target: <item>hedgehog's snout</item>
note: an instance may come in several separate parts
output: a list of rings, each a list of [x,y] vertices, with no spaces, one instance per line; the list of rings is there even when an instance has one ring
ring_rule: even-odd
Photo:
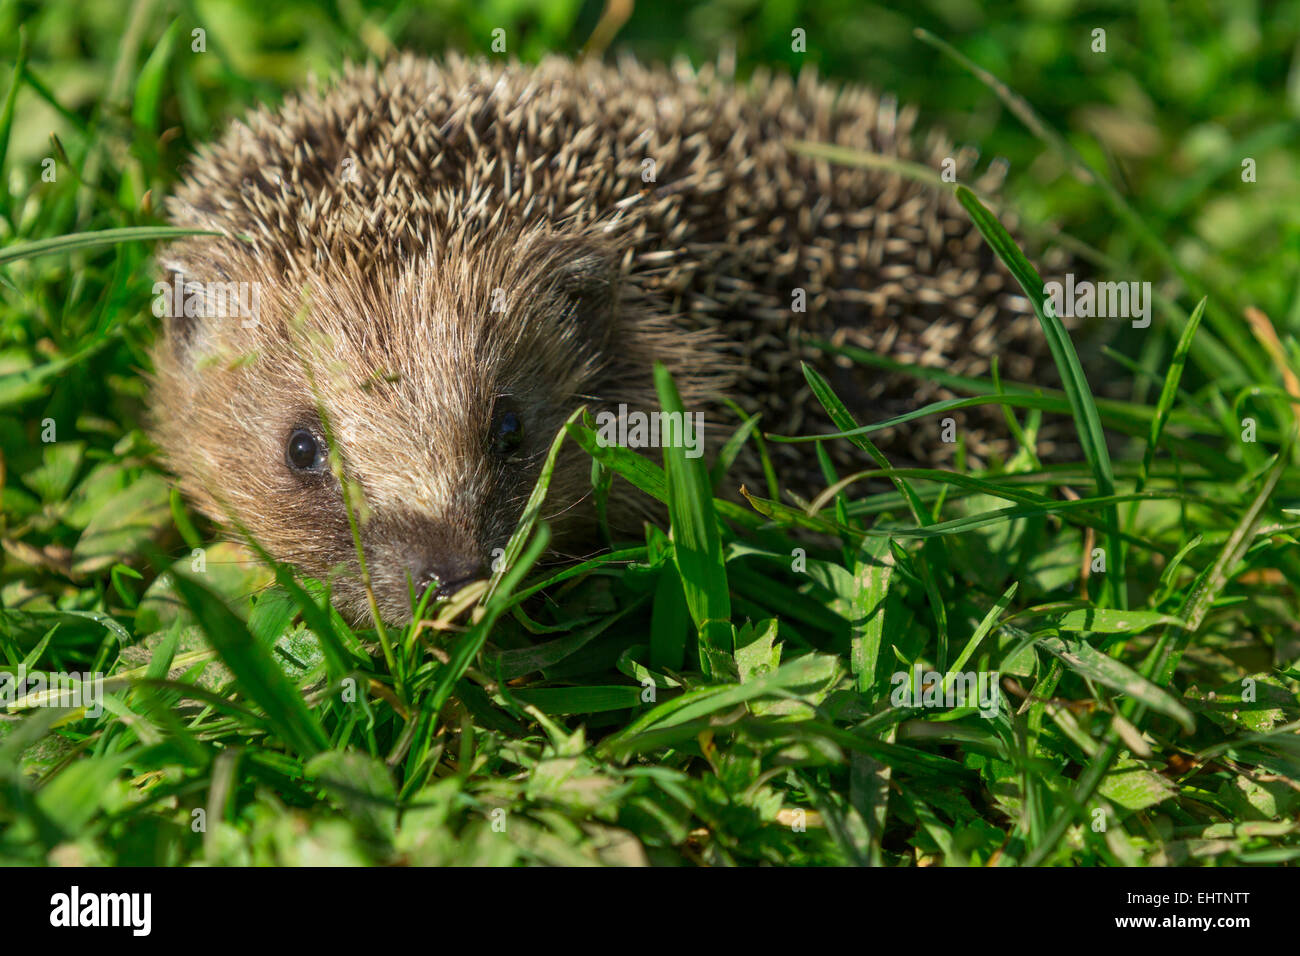
[[[425,561],[419,565],[413,576],[417,594],[421,594],[431,586],[436,587],[435,598],[449,598],[467,584],[486,576],[486,568],[481,559],[465,556],[444,555],[436,559]]]
[[[431,587],[435,598],[448,598],[468,584],[488,576],[486,565],[488,552],[477,524],[403,509],[380,509],[372,513],[363,531],[363,545],[372,574],[372,583],[386,618],[391,615],[393,621],[408,620],[417,603]]]
[[[416,601],[432,586],[435,598],[449,598],[466,585],[488,575],[484,559],[471,536],[452,533],[448,531],[434,532],[427,532],[398,539],[396,553],[392,557],[413,589]]]

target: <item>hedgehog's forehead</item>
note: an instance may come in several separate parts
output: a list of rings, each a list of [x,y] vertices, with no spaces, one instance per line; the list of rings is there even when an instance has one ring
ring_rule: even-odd
[[[364,446],[373,442],[412,443],[461,450],[485,436],[495,400],[519,387],[519,364],[531,351],[520,346],[528,336],[523,308],[505,314],[492,311],[490,282],[477,282],[451,272],[435,280],[415,274],[429,263],[409,263],[402,272],[362,278],[329,273],[311,277],[309,293],[310,308],[288,318],[282,343],[285,361],[305,366],[304,382],[318,393],[344,444]]]
[[[433,366],[437,374],[463,376],[508,354],[526,331],[522,313],[530,302],[527,292],[486,269],[472,276],[448,263],[434,264],[423,260],[404,264],[398,272],[387,270],[366,277],[329,273],[311,278],[311,307],[307,314],[290,319],[290,335],[311,339],[315,353],[355,369],[365,369],[365,374],[389,377],[397,370],[411,365]],[[515,306],[508,313],[504,304]]]
[[[470,360],[448,361],[446,357],[371,354],[359,355],[354,362],[333,363],[318,389],[329,414],[360,435],[369,434],[396,441],[403,435],[455,443],[466,429],[482,430],[481,419],[490,413],[496,392],[489,369]]]

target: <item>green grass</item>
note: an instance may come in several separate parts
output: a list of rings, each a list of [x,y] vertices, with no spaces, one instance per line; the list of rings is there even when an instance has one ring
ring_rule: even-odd
[[[615,39],[646,57],[711,59],[730,37],[742,75],[762,64],[798,67],[789,30],[801,26],[823,75],[881,85],[1011,165],[1008,197],[1035,236],[1052,222],[1111,279],[1151,280],[1159,308],[1149,329],[1118,328],[1102,370],[1081,363],[1059,321],[1039,312],[1064,388],[925,372],[961,397],[898,418],[896,425],[978,403],[1001,406],[1018,450],[987,471],[894,468],[869,439],[886,421],[857,422],[815,370],[805,372],[836,433],[779,437],[740,419],[718,463],[670,450],[661,464],[599,442],[580,413],[555,438],[590,453],[597,500],[614,475],[664,503],[672,523],[573,567],[546,562],[545,474],[493,579],[403,630],[353,630],[330,607],[322,586],[252,560],[190,514],[155,465],[143,431],[154,241],[168,234],[155,211],[187,154],[250,103],[275,99],[305,76],[390,47],[484,51],[498,25],[523,57],[580,49],[600,14],[595,4],[339,5],[163,2],[89,5],[54,0],[37,8],[0,2],[0,170],[0,455],[3,500],[0,653],[5,670],[106,673],[102,715],[20,699],[0,717],[0,863],[556,863],[978,865],[1281,865],[1300,858],[1300,559],[1294,374],[1300,373],[1300,62],[1300,3],[1113,7],[1094,3],[908,6],[704,4],[683,12],[638,10]],[[861,469],[838,476],[823,455],[827,491],[810,503],[785,496],[779,469],[738,503],[726,468],[739,447],[785,441],[853,443]],[[895,673],[997,670],[1007,686],[995,713],[895,704]],[[961,201],[1034,302],[1040,277],[980,200],[962,191]],[[1074,425],[1081,460],[1043,465],[1034,442],[1045,414]],[[681,401],[662,369],[656,379],[665,410]],[[1095,26],[1108,29],[1108,53],[1088,49]],[[193,27],[207,28],[208,53],[191,53]],[[886,367],[889,359],[843,350],[854,361]],[[1241,181],[1245,157],[1256,160],[1257,182]],[[1245,320],[1257,306],[1276,336]]]

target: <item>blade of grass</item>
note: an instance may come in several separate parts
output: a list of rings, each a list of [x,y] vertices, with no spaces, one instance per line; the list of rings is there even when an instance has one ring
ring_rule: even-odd
[[[1183,372],[1196,330],[1199,326],[1204,313],[1207,300],[1202,298],[1192,313],[1180,336],[1157,402],[1135,490],[1140,491],[1144,488],[1149,476],[1151,466],[1164,429],[1168,423],[1179,388]]]
[[[572,422],[567,425],[568,432],[588,454],[625,479],[635,487],[661,502],[667,502],[668,493],[664,473],[660,468],[643,456],[629,449],[614,445],[605,445],[601,443],[588,417],[584,416],[584,423]]]
[[[299,755],[308,757],[328,748],[328,739],[312,711],[308,708],[300,693],[275,662],[269,649],[250,634],[244,624],[215,593],[185,575],[174,572],[174,586],[203,628],[205,636],[234,675],[239,686],[250,699],[261,707],[277,734]]]
[[[1134,700],[1141,701],[1146,707],[1174,718],[1190,734],[1195,728],[1195,720],[1189,709],[1162,688],[1144,678],[1135,671],[1084,641],[1046,635],[1037,641],[1038,645],[1057,657],[1072,670],[1091,681],[1110,687]]]
[[[7,173],[6,165],[17,94],[26,66],[29,49],[26,30],[20,26],[18,54],[10,85],[5,98],[3,109],[0,113],[0,171]],[[0,190],[0,207],[6,219],[10,218],[11,199],[9,189]]]
[[[687,606],[698,630],[701,667],[708,676],[714,674],[714,660],[731,655],[731,603],[717,520],[713,506],[712,486],[702,458],[687,458],[685,443],[665,441],[663,449],[674,560],[680,576]],[[662,363],[657,363],[654,372],[657,392],[664,414],[677,417],[683,429],[691,423],[670,373]]]
[[[944,400],[927,405],[919,409],[876,423],[842,431],[799,436],[786,436],[766,435],[769,440],[781,443],[807,443],[863,435],[889,428],[921,418],[949,411],[973,407],[994,406],[1005,406],[1051,410],[1060,410],[1060,402],[1046,396],[1015,393]]]
[[[159,105],[168,68],[181,26],[180,20],[172,20],[141,69],[136,81],[132,105],[132,120],[140,129],[156,135],[158,124]]]
[[[177,238],[187,236],[227,236],[224,232],[173,227],[123,227],[66,235],[12,245],[0,250],[0,265],[41,256],[114,245],[129,242]]]
[[[441,668],[427,706],[435,721],[453,687],[482,648],[495,622],[508,607],[508,599],[514,589],[544,552],[550,540],[550,527],[543,522],[538,524],[533,539],[521,557],[501,578],[493,599],[486,602],[483,616],[458,643],[451,660]]]
[[[746,418],[733,434],[729,437],[720,450],[710,474],[712,486],[716,490],[720,485],[741,449],[760,422],[760,416],[756,414]]]
[[[553,438],[547,457],[515,529],[505,547],[503,556],[484,598],[485,603],[491,600],[504,576],[508,573],[518,559],[536,524],[548,489],[562,443],[570,428],[585,411],[585,406],[575,410],[569,417]]]
[[[869,537],[864,540],[858,552],[854,570],[854,580],[857,590],[854,600],[850,659],[858,691],[870,696],[875,688],[877,666],[884,633],[885,609],[894,563],[889,537]]]
[[[958,186],[955,194],[987,242],[1016,279],[1028,298],[1043,329],[1070,403],[1080,443],[1096,478],[1099,495],[1103,497],[1113,495],[1115,490],[1111,461],[1095,402],[1069,335],[1058,317],[1044,310],[1045,291],[1042,279],[997,219],[967,188]],[[1117,509],[1112,503],[1104,511],[1108,548],[1113,559],[1111,568],[1106,577],[1106,588],[1113,605],[1120,608],[1128,607],[1124,565],[1124,552]]]
[[[948,636],[946,604],[939,590],[938,575],[947,574],[948,560],[946,549],[941,541],[927,542],[923,545],[924,560],[917,563],[935,622],[938,649],[937,656],[941,669],[946,663]],[[803,363],[804,375],[815,395],[826,410],[836,427],[845,432],[857,431],[857,422],[835,393],[823,376],[807,363]],[[923,528],[932,523],[931,517],[910,483],[902,479],[894,479],[894,484],[906,499],[917,524]],[[860,434],[846,436],[870,456],[881,468],[890,469],[890,463],[874,444]]]

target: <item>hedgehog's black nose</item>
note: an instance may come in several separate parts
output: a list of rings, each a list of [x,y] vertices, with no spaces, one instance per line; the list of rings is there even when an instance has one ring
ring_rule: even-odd
[[[482,562],[471,559],[449,559],[432,562],[426,566],[416,580],[420,592],[431,586],[437,587],[433,596],[439,598],[449,598],[467,584],[486,576],[486,570]]]

